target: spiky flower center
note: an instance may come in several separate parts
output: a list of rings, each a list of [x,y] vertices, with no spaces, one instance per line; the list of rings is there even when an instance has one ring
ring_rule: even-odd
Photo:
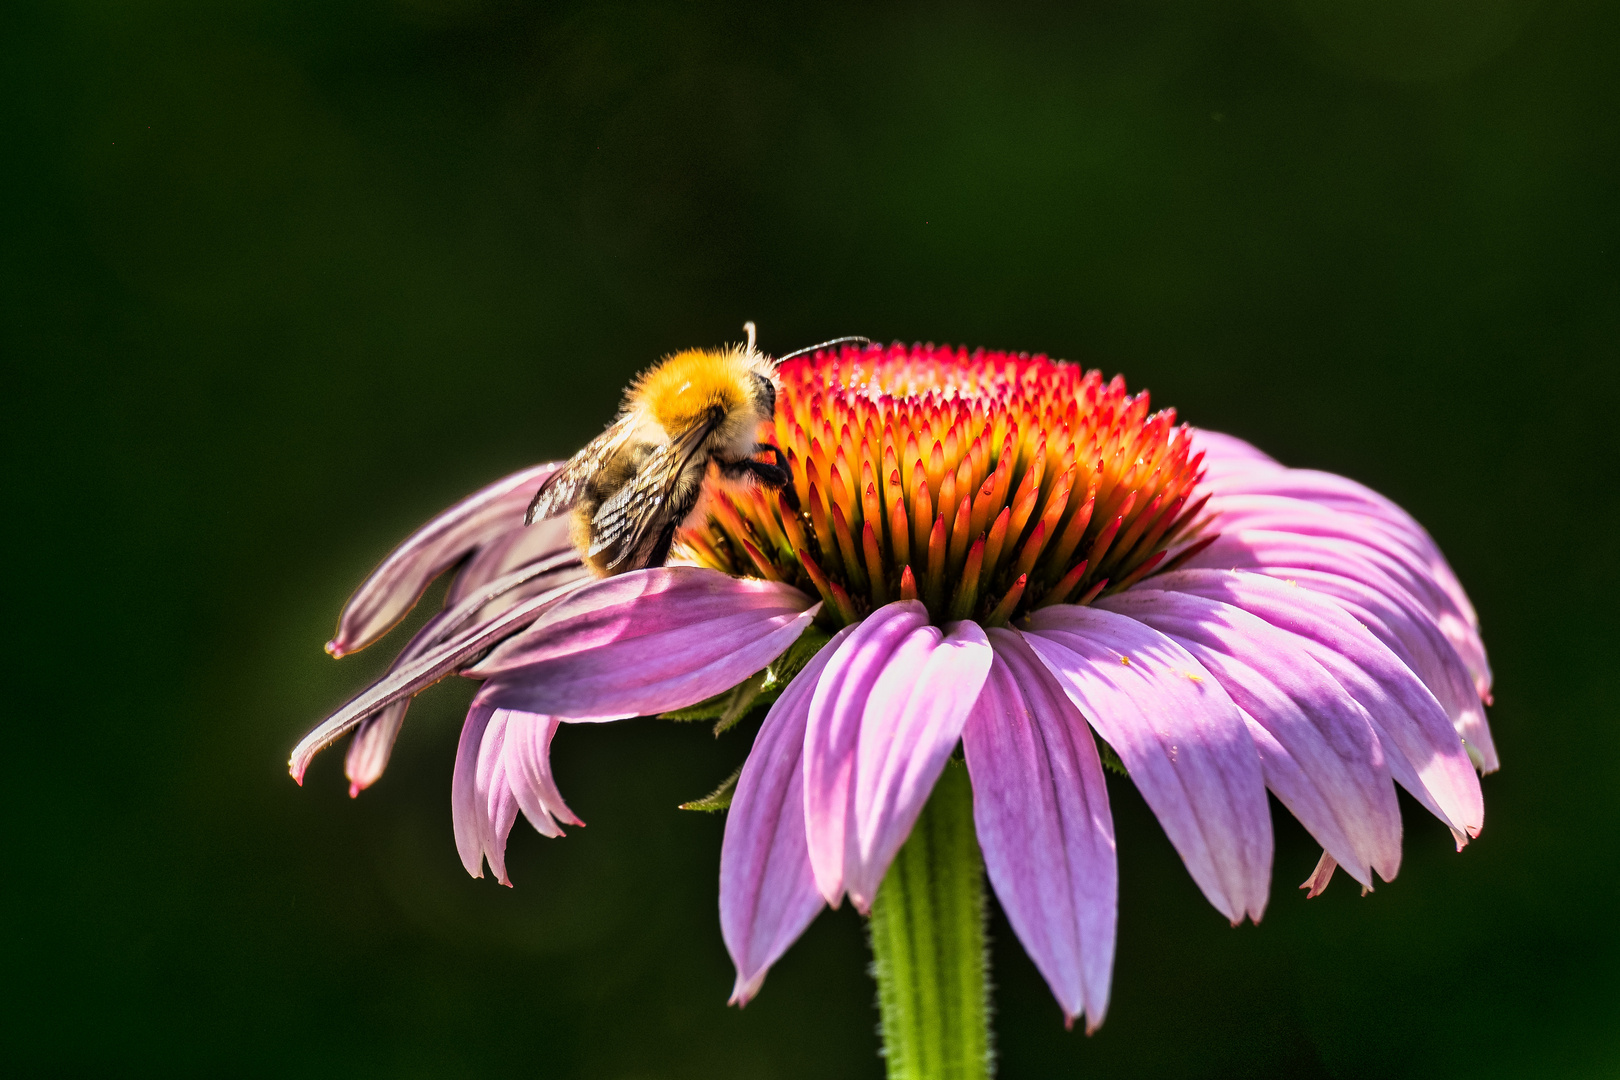
[[[1197,537],[1202,499],[1188,503],[1202,474],[1200,456],[1190,456],[1186,427],[1175,425],[1173,409],[1150,414],[1148,393],[1129,395],[1120,376],[1105,383],[1099,373],[1038,356],[927,346],[870,346],[823,353],[782,364],[775,419],[760,434],[786,451],[799,504],[796,513],[779,491],[712,488],[707,519],[681,532],[681,556],[730,574],[790,582],[821,595],[830,621],[849,623],[895,598],[920,598],[936,622],[967,618],[994,626],[1032,608],[1058,603],[1086,604],[1180,561]]]

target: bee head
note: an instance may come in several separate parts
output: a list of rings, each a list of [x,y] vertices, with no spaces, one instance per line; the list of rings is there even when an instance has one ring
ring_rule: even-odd
[[[756,371],[751,374],[756,386],[756,412],[760,421],[771,420],[775,416],[776,394],[776,388],[774,382],[767,376]]]
[[[724,418],[722,441],[738,435],[728,429],[746,427],[751,431],[754,424],[775,414],[775,387],[750,355],[741,349],[720,351],[690,350],[674,354],[643,375],[630,392],[632,399],[643,404],[671,437],[700,424],[711,424],[716,413]]]

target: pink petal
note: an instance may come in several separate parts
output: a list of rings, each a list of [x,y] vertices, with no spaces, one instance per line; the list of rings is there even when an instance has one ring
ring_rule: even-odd
[[[1146,586],[1192,593],[1236,605],[1296,637],[1311,657],[1323,666],[1368,713],[1395,779],[1452,828],[1460,846],[1482,826],[1483,805],[1479,782],[1460,739],[1441,706],[1415,674],[1361,624],[1328,599],[1265,576],[1231,571],[1179,570],[1152,579]]]
[[[1268,469],[1283,471],[1283,467],[1267,454],[1242,439],[1227,434],[1201,429],[1192,429],[1191,434],[1191,449],[1194,454],[1203,453],[1206,473],[1210,478],[1238,471]]]
[[[505,710],[497,710],[489,719],[479,751],[475,779],[474,806],[482,812],[480,827],[486,857],[496,880],[510,888],[511,883],[505,867],[504,856],[507,841],[518,812],[518,804],[506,775],[505,739],[508,722],[512,714]]]
[[[844,885],[857,909],[866,913],[890,864],[911,831],[955,747],[989,671],[993,655],[984,632],[976,623],[962,621],[940,628],[929,626],[915,628],[901,641],[874,682],[860,718],[849,817],[845,832]]]
[[[1448,635],[1471,639],[1463,647],[1476,674],[1478,695],[1488,701],[1491,677],[1478,636],[1479,619],[1464,589],[1432,538],[1405,510],[1386,497],[1346,477],[1312,470],[1282,468],[1242,441],[1208,432],[1194,431],[1194,449],[1206,451],[1206,489],[1215,495],[1210,509],[1230,509],[1229,496],[1274,496],[1303,500],[1318,506],[1354,515],[1402,538],[1420,558],[1426,576],[1447,596],[1463,623],[1447,630]],[[1226,527],[1233,527],[1229,514],[1225,514]]]
[[[434,616],[416,633],[388,668],[389,675],[454,639],[468,622],[492,618],[543,592],[565,591],[580,578],[578,558],[555,558],[538,560],[500,577],[463,590],[459,602],[449,599],[450,607]],[[401,696],[357,722],[345,763],[345,771],[351,782],[351,798],[378,780],[385,769],[412,697]]]
[[[464,664],[537,618],[546,607],[576,588],[578,583],[569,583],[530,598],[490,620],[434,644],[420,655],[396,662],[396,666],[305,735],[289,757],[289,772],[300,783],[314,755],[372,714],[461,669]],[[438,618],[445,620],[435,628],[454,626],[463,611],[472,610],[488,600],[476,596]],[[532,572],[526,569],[513,577]]]
[[[1208,484],[1215,498],[1220,500],[1267,499],[1290,499],[1376,521],[1420,548],[1435,548],[1432,538],[1408,513],[1392,501],[1369,488],[1345,477],[1317,470],[1281,468],[1250,465],[1226,474]]]
[[[820,607],[791,586],[765,581],[736,579],[712,569],[678,566],[636,571],[587,584],[551,608],[526,631],[500,645],[465,673],[490,680],[483,693],[492,704],[579,720],[616,719],[685,707],[732,687],[768,665],[794,642]]]
[[[550,764],[550,745],[559,725],[557,717],[511,710],[508,714],[503,749],[506,779],[519,806],[534,828],[544,836],[555,837],[563,835],[559,820],[577,825],[584,825],[565,803],[555,783]]]
[[[1267,786],[1356,880],[1370,887],[1372,870],[1391,881],[1399,868],[1402,826],[1391,776],[1379,741],[1362,707],[1286,633],[1241,609],[1201,596],[1174,592],[1134,590],[1099,602],[1098,606],[1139,620],[1180,642],[1221,684],[1241,710],[1255,740]]]
[[[452,778],[452,820],[457,849],[464,867],[470,875],[476,878],[482,877],[485,854],[493,842],[493,831],[488,820],[486,792],[479,792],[480,761],[485,736],[492,718],[499,710],[475,703],[467,715],[460,738]]]
[[[1420,595],[1436,594],[1430,608],[1437,618],[1445,613],[1460,620],[1473,638],[1478,639],[1477,618],[1459,584],[1454,591],[1445,586],[1456,583],[1453,575],[1426,532],[1397,508],[1386,518],[1367,505],[1326,504],[1299,498],[1262,494],[1241,494],[1212,497],[1207,508],[1218,515],[1216,527],[1222,530],[1270,531],[1335,540],[1366,547],[1399,566],[1399,579]]]
[[[473,702],[463,728],[452,779],[452,817],[458,852],[470,876],[481,877],[485,858],[499,883],[511,886],[504,859],[505,848],[520,808],[543,836],[563,835],[552,815],[580,825],[557,791],[549,767],[549,744],[558,724],[554,718],[491,707],[481,693]]]
[[[345,759],[345,774],[350,781],[350,797],[354,797],[377,781],[385,770],[411,700],[407,697],[394,701],[382,709],[364,718],[355,729]]]
[[[1429,580],[1435,587],[1439,585],[1429,554],[1434,545],[1414,522],[1410,528],[1368,513],[1361,508],[1348,509],[1298,498],[1269,495],[1239,494],[1212,497],[1207,505],[1210,511],[1218,515],[1216,527],[1222,530],[1266,530],[1337,539],[1369,547],[1399,564],[1408,575]],[[1457,612],[1467,618],[1459,607]]]
[[[825,905],[810,863],[804,819],[803,749],[811,701],[821,674],[838,648],[856,629],[852,626],[839,631],[789,684],[767,714],[741,773],[727,817],[720,864],[720,916],[723,936],[738,973],[730,1002],[743,1005],[757,993],[771,964],[794,942]]]
[[[345,774],[350,780],[350,796],[354,797],[377,781],[385,770],[412,698],[405,695],[363,718],[355,727],[345,759]],[[446,624],[451,612],[441,611],[424,624],[387,669],[392,672],[442,643],[446,635]]]
[[[1025,639],[1080,710],[1118,754],[1207,899],[1236,926],[1246,913],[1257,922],[1266,904],[1272,852],[1272,831],[1258,756],[1239,710],[1218,682],[1180,644],[1131,618],[1095,608],[1055,605],[1032,613]]]
[[[1423,602],[1425,608],[1437,617],[1446,612],[1459,619],[1465,618],[1446,593],[1438,587],[1426,566],[1409,545],[1370,519],[1295,499],[1248,496],[1224,499],[1211,499],[1211,508],[1222,512],[1216,526],[1226,535],[1254,536],[1262,541],[1284,536],[1294,541],[1312,543],[1371,561]],[[1259,510],[1254,503],[1268,504]]]
[[[1317,865],[1310,876],[1299,888],[1307,890],[1307,899],[1313,898],[1321,894],[1328,885],[1338,864],[1330,854],[1324,850]]]
[[[1474,608],[1435,542],[1416,520],[1396,503],[1366,486],[1342,476],[1313,470],[1295,469],[1269,470],[1253,468],[1228,476],[1210,485],[1220,496],[1244,494],[1282,496],[1305,500],[1317,504],[1378,519],[1402,535],[1424,555],[1431,574],[1453,598],[1471,626],[1477,629],[1479,624]]]
[[[476,492],[429,521],[398,546],[359,587],[343,609],[337,632],[326,648],[334,657],[349,654],[378,639],[412,608],[432,579],[492,538],[522,526],[523,511],[541,483],[562,464],[555,462],[535,466],[508,476]]]
[[[1501,767],[1483,707],[1466,666],[1431,618],[1406,596],[1392,596],[1345,577],[1313,570],[1260,568],[1252,572],[1293,582],[1331,600],[1364,625],[1419,677],[1440,702],[1460,735],[1478,756],[1476,763],[1485,774]]]
[[[1240,529],[1221,533],[1214,543],[1187,562],[1187,567],[1223,570],[1274,568],[1310,569],[1352,578],[1393,598],[1407,597],[1434,619],[1441,632],[1454,647],[1483,691],[1489,688],[1491,677],[1482,642],[1450,597],[1428,575],[1411,573],[1400,563],[1365,545],[1284,531]]]
[[[1117,866],[1114,835],[1104,776],[1095,743],[1085,720],[1019,634],[1002,628],[987,632],[996,657],[962,736],[972,782],[975,826],[991,883],[1018,937],[1047,982],[1069,1021],[1084,1012],[1089,1033],[1102,1022],[1108,1002],[1117,918]]]
[[[471,591],[527,564],[576,550],[572,535],[571,519],[564,517],[539,520],[523,527],[521,511],[516,518],[516,525],[497,535],[481,546],[456,573],[447,594],[446,605],[452,605],[470,595]],[[577,572],[584,572],[581,564],[573,569]]]
[[[820,893],[834,908],[841,902],[845,889],[846,837],[861,724],[869,696],[896,649],[914,631],[928,624],[926,607],[917,601],[901,601],[881,607],[858,624],[836,650],[823,649],[821,655],[829,655],[829,662],[815,688],[806,729],[804,749],[804,807],[810,858]]]

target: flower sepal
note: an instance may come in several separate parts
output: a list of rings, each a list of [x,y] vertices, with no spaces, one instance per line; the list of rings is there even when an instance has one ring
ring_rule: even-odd
[[[660,713],[657,718],[681,722],[715,721],[714,733],[717,737],[734,726],[755,706],[768,677],[768,668],[755,673],[743,682],[719,694],[689,707]]]
[[[740,765],[709,794],[701,798],[678,804],[678,809],[705,812],[716,812],[728,809],[732,802],[738,780],[743,767]]]

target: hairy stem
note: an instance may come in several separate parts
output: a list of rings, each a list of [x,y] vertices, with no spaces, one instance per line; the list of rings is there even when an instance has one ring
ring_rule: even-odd
[[[992,1075],[985,926],[984,868],[973,825],[971,788],[966,768],[954,760],[946,769],[911,834],[886,875],[873,904],[869,926],[881,1017],[881,1030],[889,1080],[984,1080]]]

